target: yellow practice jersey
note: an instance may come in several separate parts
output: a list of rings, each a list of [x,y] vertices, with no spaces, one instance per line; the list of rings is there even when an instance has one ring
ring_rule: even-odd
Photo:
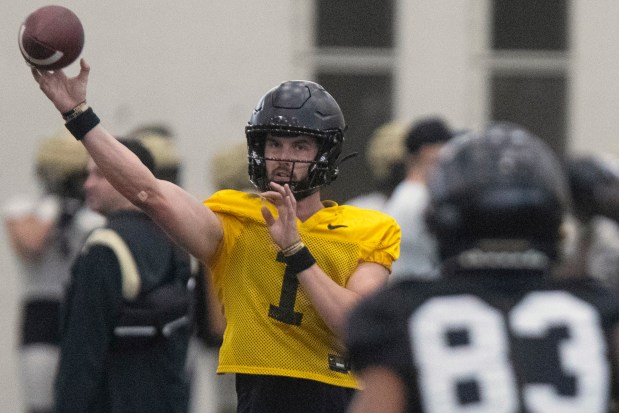
[[[339,386],[357,388],[357,383],[351,372],[342,343],[330,330],[313,307],[294,274],[287,273],[281,253],[269,234],[260,210],[266,204],[277,217],[277,209],[258,195],[229,190],[224,190],[216,193],[204,203],[220,217],[224,230],[224,238],[215,259],[210,264],[213,284],[223,305],[227,322],[219,358],[218,373],[237,373],[284,376],[308,379]],[[324,208],[304,222],[298,222],[299,235],[311,252],[320,268],[338,284],[344,287],[360,262],[376,262],[390,270],[392,262],[399,256],[400,229],[394,219],[382,213],[327,201]]]

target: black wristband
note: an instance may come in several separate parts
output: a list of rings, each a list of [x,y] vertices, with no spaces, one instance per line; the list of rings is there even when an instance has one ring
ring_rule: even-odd
[[[88,109],[74,118],[64,124],[69,131],[77,140],[81,140],[87,133],[100,123],[100,119],[98,117],[94,112],[90,106]]]
[[[307,269],[317,262],[312,255],[307,247],[304,247],[296,253],[292,255],[283,257],[289,269],[296,274],[297,274]]]

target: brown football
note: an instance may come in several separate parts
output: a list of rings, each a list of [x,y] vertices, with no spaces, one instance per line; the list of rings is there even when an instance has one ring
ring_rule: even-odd
[[[84,32],[82,24],[76,14],[67,8],[55,5],[48,5],[40,8],[29,14],[19,29],[18,43],[21,53],[29,65],[44,70],[55,70],[64,68],[75,61],[81,53],[84,45]]]

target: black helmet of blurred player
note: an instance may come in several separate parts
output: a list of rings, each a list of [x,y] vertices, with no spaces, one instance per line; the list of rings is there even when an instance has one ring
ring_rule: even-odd
[[[268,177],[266,172],[265,143],[267,134],[283,137],[294,137],[302,135],[314,136],[317,140],[319,149],[317,155],[310,165],[308,176],[300,181],[282,182],[289,184],[296,199],[302,199],[314,193],[337,178],[339,171],[339,157],[342,151],[346,126],[342,111],[333,97],[319,84],[309,81],[287,81],[270,90],[261,98],[253,112],[245,131],[247,139],[249,164],[248,169],[250,180],[260,191],[270,190]],[[294,168],[297,163],[309,161],[290,160]]]
[[[616,160],[588,155],[570,157],[567,161],[566,166],[573,203],[573,210],[577,218],[586,223],[595,216],[604,216],[619,222],[619,168]]]
[[[430,201],[426,216],[429,227],[437,237],[442,258],[457,257],[457,264],[481,267],[522,268],[535,268],[544,267],[557,258],[560,244],[560,231],[569,198],[566,180],[562,167],[552,150],[541,140],[517,125],[506,123],[497,123],[490,126],[480,134],[468,133],[455,138],[443,148],[437,167],[429,177],[428,186],[430,194]]]

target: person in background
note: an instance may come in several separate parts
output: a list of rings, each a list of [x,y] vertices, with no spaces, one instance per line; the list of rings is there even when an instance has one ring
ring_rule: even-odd
[[[593,155],[572,155],[567,157],[565,163],[572,200],[572,208],[568,228],[572,230],[567,244],[564,261],[556,272],[560,276],[581,276],[585,275],[598,278],[619,295],[619,164],[617,159]]]
[[[425,278],[431,278],[437,275],[438,256],[436,241],[434,237],[427,229],[424,219],[424,213],[428,200],[426,181],[428,174],[436,163],[439,152],[443,145],[451,139],[453,134],[446,122],[439,117],[426,117],[415,122],[406,134],[404,142],[407,155],[406,161],[407,167],[405,179],[399,183],[384,207],[385,213],[394,217],[402,229],[401,254],[399,260],[394,263],[392,281],[404,275]]]
[[[512,412],[516,413],[537,412],[608,413],[619,391],[616,381],[618,361],[616,335],[619,331],[619,302],[614,294],[600,283],[588,277],[558,279],[553,274],[553,266],[560,257],[561,231],[570,196],[563,167],[551,149],[543,141],[517,125],[497,122],[478,134],[470,133],[456,138],[446,145],[428,181],[430,198],[427,216],[429,228],[437,237],[441,260],[441,277],[435,280],[403,279],[364,301],[352,312],[348,325],[346,342],[350,351],[352,364],[365,386],[351,406],[348,413]]]
[[[30,413],[51,413],[53,406],[53,383],[58,362],[59,328],[59,311],[66,282],[69,278],[70,266],[90,231],[103,225],[105,221],[102,216],[88,209],[84,204],[83,184],[86,174],[87,152],[73,138],[63,126],[54,134],[41,140],[36,154],[35,165],[36,175],[42,194],[34,198],[21,195],[13,196],[4,206],[4,224],[14,254],[17,259],[21,287],[19,345],[20,374],[21,390],[26,411]]]
[[[105,412],[110,413],[184,413],[188,411],[189,389],[185,366],[191,328],[191,293],[187,288],[191,275],[188,254],[180,250],[150,218],[111,186],[92,159],[88,164],[88,176],[84,184],[87,206],[107,217],[106,227],[93,230],[73,266],[62,314],[60,360],[55,388],[55,413]],[[127,148],[147,170],[154,170],[153,156],[137,140],[119,140],[120,144]]]
[[[405,177],[405,153],[404,141],[407,130],[403,123],[395,121],[390,121],[376,128],[369,139],[366,154],[366,161],[372,173],[375,190],[348,200],[346,204],[383,211],[385,204],[396,187]]]
[[[266,92],[255,107],[246,128],[250,180],[262,193],[258,194],[229,190],[219,191],[202,203],[177,185],[158,179],[106,131],[94,111],[85,101],[90,68],[82,58],[78,75],[69,79],[62,70],[52,72],[31,70],[35,81],[65,119],[67,127],[85,146],[103,174],[117,190],[150,216],[183,248],[206,265],[224,309],[226,325],[219,357],[218,373],[236,374],[237,412],[299,413],[323,411],[344,412],[359,385],[348,364],[346,347],[341,346],[347,314],[360,299],[386,285],[393,261],[399,256],[400,229],[394,219],[380,212],[322,201],[320,189],[338,177],[346,127],[343,114],[335,99],[318,83],[303,80],[283,82]]]
[[[218,151],[213,157],[210,164],[210,173],[215,190],[232,189],[241,191],[257,193],[256,189],[252,184],[249,178],[248,171],[249,162],[248,158],[246,142],[240,142],[226,146]]]
[[[174,135],[169,127],[162,124],[154,123],[150,124],[145,124],[135,128],[127,134],[127,139],[137,139],[147,148],[152,155],[155,161],[155,166],[154,173],[157,178],[169,181],[180,185],[182,168],[180,155],[179,155]]]

